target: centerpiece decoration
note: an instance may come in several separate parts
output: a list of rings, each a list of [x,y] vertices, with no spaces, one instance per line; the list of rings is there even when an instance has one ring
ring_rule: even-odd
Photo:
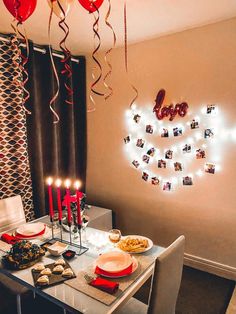
[[[62,180],[60,179],[52,180],[54,179],[50,177],[46,180],[48,188],[49,213],[51,225],[52,233],[52,239],[74,246],[78,247],[80,250],[78,254],[84,253],[87,249],[82,246],[81,233],[81,229],[84,229],[88,225],[89,217],[85,213],[85,209],[90,208],[86,204],[86,195],[79,190],[81,185],[81,181],[75,181],[74,186],[69,178],[64,181],[65,193],[63,201],[61,197],[62,191]],[[57,217],[59,222],[60,230],[60,239],[54,238],[54,223]],[[63,239],[63,235],[62,228],[69,232],[69,243]],[[79,245],[76,245],[72,240],[72,234],[74,234],[74,240],[79,237]],[[54,186],[56,191],[56,202],[57,206],[55,206],[53,198]],[[74,195],[74,189],[76,193]],[[64,215],[62,214],[64,209]]]

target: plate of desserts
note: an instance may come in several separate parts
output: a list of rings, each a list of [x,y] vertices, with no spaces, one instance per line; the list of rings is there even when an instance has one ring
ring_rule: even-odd
[[[42,289],[51,286],[56,285],[65,281],[69,279],[75,278],[76,276],[74,272],[70,266],[68,262],[61,258],[59,259],[53,263],[45,265],[42,263],[35,264],[35,265],[32,269],[32,274],[35,286]]]

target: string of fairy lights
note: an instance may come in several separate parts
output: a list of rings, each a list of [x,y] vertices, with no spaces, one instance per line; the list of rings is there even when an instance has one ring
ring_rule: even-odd
[[[157,120],[153,112],[152,105],[145,108],[139,108],[134,104],[131,109],[127,110],[125,115],[127,127],[130,132],[124,138],[125,152],[131,166],[137,171],[141,171],[141,178],[148,183],[156,186],[160,186],[164,191],[169,191],[174,190],[178,185],[189,186],[193,186],[196,177],[202,177],[204,174],[211,175],[217,174],[221,169],[221,152],[222,142],[230,139],[236,141],[236,129],[229,130],[225,129],[223,116],[217,105],[209,105],[203,106],[197,114],[189,113],[183,118],[181,118],[181,123],[175,121]]]

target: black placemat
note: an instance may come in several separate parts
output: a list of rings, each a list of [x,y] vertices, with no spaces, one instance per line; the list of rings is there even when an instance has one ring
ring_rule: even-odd
[[[49,284],[47,285],[40,285],[37,283],[37,279],[41,276],[40,273],[41,272],[38,272],[33,269],[32,270],[31,269],[34,282],[34,284],[37,288],[44,289],[49,287],[55,285],[62,283],[67,280],[74,278],[76,278],[76,276],[73,270],[67,261],[65,261],[65,266],[63,266],[65,270],[66,269],[68,268],[72,269],[74,275],[72,277],[68,278],[62,276],[62,274],[56,274],[52,273],[51,276],[48,276],[49,280]],[[52,271],[55,266],[55,262],[50,264],[45,265],[44,264],[45,268],[49,268]]]

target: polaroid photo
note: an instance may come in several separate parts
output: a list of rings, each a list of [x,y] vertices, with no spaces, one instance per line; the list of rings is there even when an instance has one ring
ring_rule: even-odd
[[[215,174],[215,165],[210,163],[206,163],[205,168],[205,172],[212,174]]]
[[[204,138],[212,138],[214,135],[213,129],[207,128],[209,129],[205,129],[204,132]]]
[[[185,153],[190,153],[191,151],[191,145],[189,144],[185,144],[185,145],[182,150],[184,154]]]
[[[197,120],[193,119],[191,122],[190,127],[191,129],[195,129],[199,128],[199,122]]]
[[[124,138],[125,145],[126,143],[127,145],[130,141],[130,136],[128,136]]]
[[[166,168],[166,161],[165,161],[161,159],[162,160],[158,160],[158,168]]]
[[[165,153],[165,158],[168,159],[172,159],[173,155],[173,151],[171,150],[167,150]]]
[[[175,137],[183,135],[182,134],[182,128],[175,127],[174,129],[173,127],[173,134]]]
[[[151,125],[146,125],[146,133],[153,134],[153,126]]]
[[[142,159],[143,161],[144,162],[148,164],[150,160],[150,157],[146,155],[143,155]]]
[[[164,128],[163,129],[161,133],[161,137],[169,137],[169,134],[168,129]]]
[[[166,191],[170,191],[171,189],[171,183],[169,182],[165,182],[163,185],[163,190]]]
[[[186,176],[187,177],[183,177],[183,185],[193,185],[193,182],[192,177]]]
[[[155,148],[154,147],[150,148],[147,152],[147,154],[151,156],[152,158],[154,156],[155,152]]]
[[[138,168],[140,165],[138,161],[137,160],[133,160],[132,164],[133,164],[135,168]]]
[[[137,123],[139,123],[141,118],[141,116],[137,114],[135,114],[133,118],[133,120]]]
[[[143,172],[142,177],[143,180],[146,181],[148,180],[149,175],[145,172]]]
[[[157,177],[152,177],[151,180],[151,184],[154,185],[159,185],[160,181]]]
[[[144,147],[145,141],[142,139],[138,139],[136,145],[138,147],[143,148]]]
[[[183,170],[182,165],[180,162],[176,162],[175,161],[174,166],[175,171],[182,171]]]
[[[207,108],[206,113],[209,115],[215,115],[216,113],[216,105],[212,104],[211,105],[207,105]]]
[[[196,152],[196,159],[201,159],[206,158],[206,154],[204,150],[200,149],[197,149]]]

